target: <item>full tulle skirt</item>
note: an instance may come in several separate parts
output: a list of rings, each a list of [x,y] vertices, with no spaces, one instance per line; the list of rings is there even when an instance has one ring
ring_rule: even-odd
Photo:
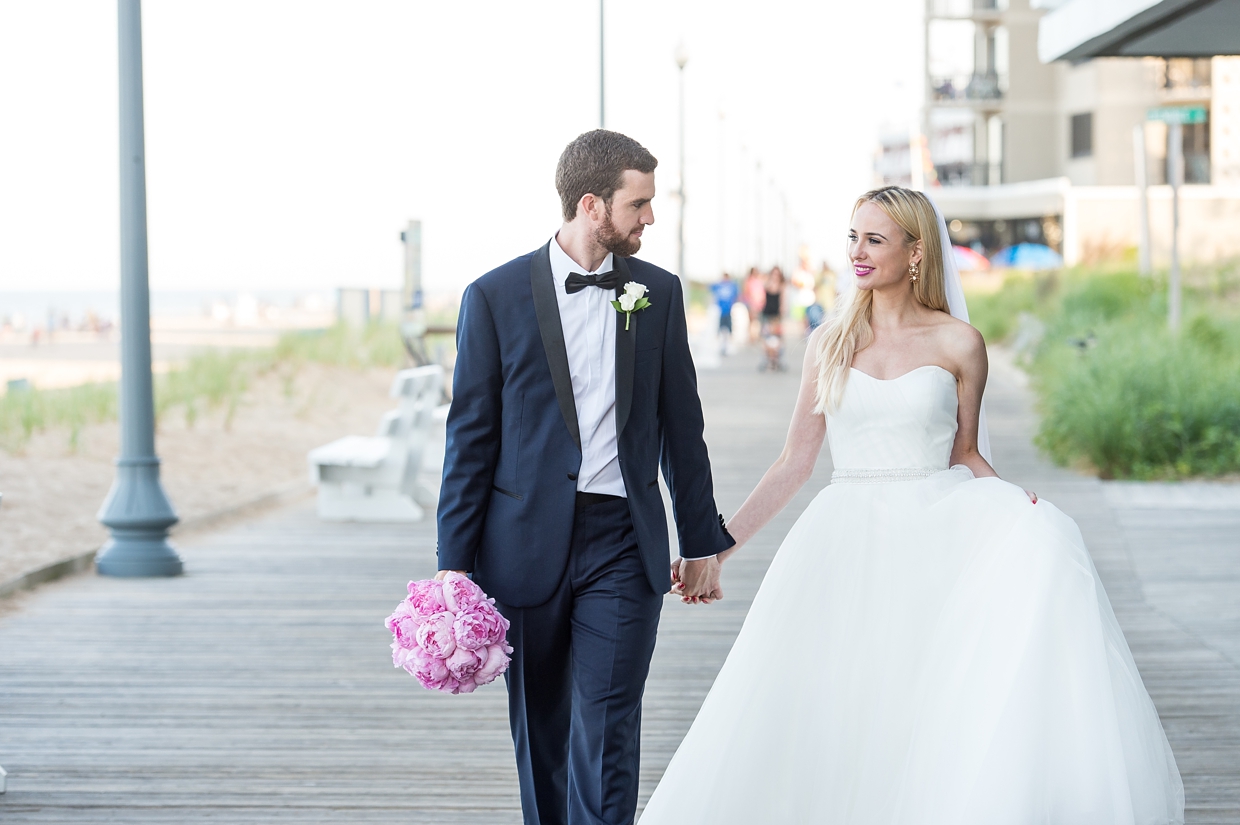
[[[1032,505],[1022,490],[998,479],[974,479],[966,468],[953,468],[917,482],[830,485],[807,507],[775,557],[728,659],[641,818],[641,825],[700,823],[856,823],[860,825],[1123,825],[1183,822],[1183,786],[1165,735],[1076,524],[1046,500]]]

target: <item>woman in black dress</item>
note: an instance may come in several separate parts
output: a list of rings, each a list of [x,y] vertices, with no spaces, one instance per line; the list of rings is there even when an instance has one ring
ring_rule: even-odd
[[[782,361],[783,344],[782,325],[783,299],[786,283],[781,268],[775,265],[767,276],[765,287],[765,302],[761,314],[762,323],[761,334],[766,359],[759,367],[763,370],[769,369],[781,371],[785,368]]]

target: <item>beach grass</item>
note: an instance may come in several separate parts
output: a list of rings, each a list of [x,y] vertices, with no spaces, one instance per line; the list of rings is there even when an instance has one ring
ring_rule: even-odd
[[[154,401],[157,420],[181,412],[192,427],[205,410],[225,410],[224,427],[229,427],[240,403],[256,377],[274,373],[280,375],[286,396],[291,395],[298,370],[306,364],[322,364],[360,369],[375,367],[401,368],[407,359],[396,324],[374,323],[361,328],[339,325],[323,330],[289,332],[281,336],[274,348],[202,351],[167,373],[155,376]],[[36,433],[66,430],[70,450],[77,448],[83,427],[116,420],[118,413],[118,387],[112,382],[61,389],[42,390],[35,388],[11,391],[0,397],[0,449],[18,453]]]
[[[76,449],[83,428],[92,424],[116,419],[118,402],[115,383],[98,383],[64,389],[41,391],[37,389],[13,390],[0,397],[0,448],[11,452],[19,450],[36,433],[52,428],[67,429],[70,449]]]

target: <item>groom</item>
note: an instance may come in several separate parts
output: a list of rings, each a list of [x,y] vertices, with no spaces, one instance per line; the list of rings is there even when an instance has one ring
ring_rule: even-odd
[[[458,347],[438,518],[439,570],[469,572],[511,622],[512,663],[506,677],[525,825],[626,825],[633,821],[637,800],[641,701],[664,594],[670,590],[669,540],[658,478],[660,465],[671,492],[683,560],[680,572],[687,596],[709,596],[718,590],[718,554],[733,544],[716,509],[695,374],[688,347],[681,285],[673,274],[635,258],[645,227],[653,223],[655,158],[636,141],[615,132],[595,130],[577,137],[562,153],[555,174],[565,222],[547,244],[480,277],[463,294],[458,323]],[[631,284],[644,286],[648,305],[624,301],[625,313],[612,306]]]

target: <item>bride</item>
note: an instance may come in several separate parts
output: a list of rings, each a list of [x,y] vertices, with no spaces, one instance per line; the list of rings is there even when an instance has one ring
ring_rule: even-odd
[[[845,309],[811,338],[785,450],[727,526],[737,543],[704,572],[678,571],[680,592],[691,602],[717,596],[717,565],[739,549],[785,506],[809,477],[825,436],[836,471],[790,532],[772,563],[728,659],[641,818],[642,825],[788,823],[962,825],[1086,825],[1183,823],[1183,786],[1165,735],[1075,523],[1054,506],[999,479],[990,464],[981,401],[988,371],[983,339],[969,324],[944,222],[926,195],[892,186],[865,194],[854,208],[848,250],[858,285]]]

